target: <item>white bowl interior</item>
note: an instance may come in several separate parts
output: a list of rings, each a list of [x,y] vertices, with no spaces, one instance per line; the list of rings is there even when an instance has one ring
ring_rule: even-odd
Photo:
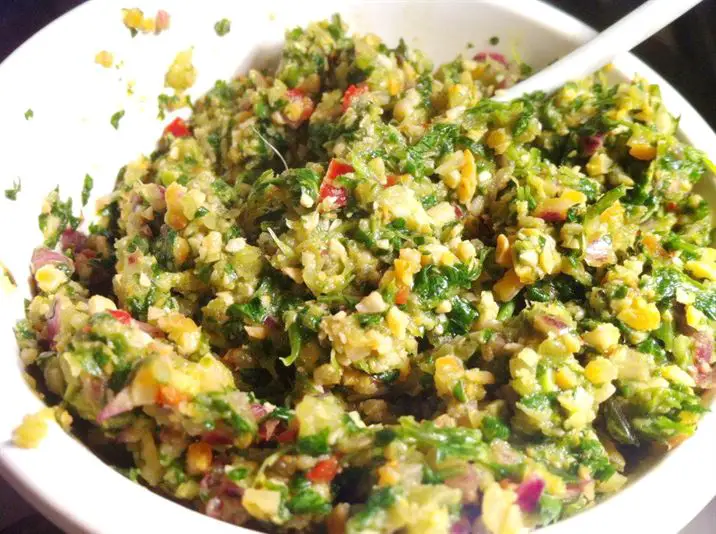
[[[30,295],[27,281],[30,253],[42,238],[36,224],[43,196],[59,183],[63,195],[72,195],[78,204],[84,174],[89,173],[95,180],[93,200],[111,190],[118,168],[141,154],[151,152],[165,122],[157,120],[156,95],[162,91],[163,75],[177,51],[193,46],[199,77],[192,95],[199,95],[220,80],[277,51],[285,29],[340,12],[353,31],[378,33],[388,44],[396,44],[399,37],[427,52],[436,63],[451,59],[458,53],[471,54],[489,48],[488,39],[495,34],[501,38],[496,50],[509,54],[516,50],[526,62],[538,68],[567,52],[592,35],[590,28],[552,8],[531,0],[457,2],[294,2],[267,1],[250,4],[228,0],[179,1],[137,0],[132,3],[150,14],[163,7],[172,14],[171,29],[158,37],[140,35],[131,40],[119,14],[125,0],[94,0],[66,15],[35,36],[0,66],[0,83],[4,97],[0,102],[0,146],[5,147],[0,165],[0,189],[8,188],[17,176],[23,180],[18,202],[0,201],[1,259],[16,277],[20,286],[0,308],[0,344],[6,355],[0,362],[0,386],[5,402],[0,414],[0,469],[22,494],[66,530],[114,532],[189,529],[237,532],[236,528],[191,512],[124,479],[55,425],[37,450],[19,450],[9,444],[11,433],[25,415],[40,409],[41,403],[24,383],[11,328],[23,312],[23,299]],[[605,529],[673,532],[685,524],[716,492],[716,457],[711,450],[716,440],[716,417],[708,414],[697,434],[618,496],[588,512],[549,528],[545,533],[600,532]],[[660,85],[673,112],[681,115],[682,135],[716,157],[716,137],[694,110],[654,72],[629,55],[615,64],[625,76],[638,72]],[[112,52],[122,68],[103,69],[94,63],[94,55],[103,48]],[[222,39],[215,35],[212,25],[224,16],[232,20],[232,32]],[[126,112],[118,131],[110,127],[110,115],[123,108]],[[714,183],[709,179],[704,188],[709,198],[716,198]],[[35,117],[28,121],[22,116],[30,107]],[[127,95],[127,82],[134,82],[134,94]],[[686,484],[682,477],[685,471],[695,472]]]

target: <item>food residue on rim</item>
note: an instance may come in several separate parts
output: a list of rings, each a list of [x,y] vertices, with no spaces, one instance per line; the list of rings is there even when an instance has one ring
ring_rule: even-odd
[[[178,94],[190,88],[195,83],[197,74],[196,70],[192,63],[193,49],[187,49],[178,53],[169,68],[165,75],[165,86],[174,89]]]
[[[36,448],[47,435],[48,427],[48,420],[52,419],[54,415],[54,408],[46,407],[36,413],[27,415],[23,419],[20,425],[13,431],[12,438],[12,443],[16,446],[22,448]]]
[[[21,190],[22,184],[19,178],[15,181],[13,181],[12,187],[4,191],[5,197],[9,200],[15,201],[17,199],[17,195]]]
[[[218,21],[214,24],[214,29],[217,35],[222,37],[229,33],[231,29],[231,22],[228,18],[224,18]]]
[[[82,206],[86,206],[90,197],[92,189],[94,185],[94,181],[91,175],[86,174],[83,182],[82,195],[81,193]]]
[[[125,115],[125,111],[124,110],[120,110],[116,112],[111,116],[110,121],[111,125],[113,126],[115,130],[119,129],[119,122],[123,117]]]
[[[178,109],[186,107],[191,107],[191,101],[189,95],[170,95],[164,93],[157,95],[157,103],[158,111],[157,118],[161,120],[166,119],[166,113],[175,111]]]
[[[114,60],[113,54],[110,51],[102,50],[95,55],[95,63],[105,68],[109,68],[112,67]]]
[[[169,68],[165,74],[165,87],[173,89],[174,95],[164,93],[157,95],[158,111],[158,119],[164,119],[167,112],[171,112],[184,107],[191,107],[191,101],[189,96],[185,92],[194,85],[197,75],[196,69],[192,63],[193,49],[189,49],[178,52]]]
[[[9,294],[17,288],[17,285],[14,277],[11,272],[4,263],[0,262],[0,291],[7,295]]]
[[[130,31],[133,38],[140,32],[146,34],[154,33],[158,35],[169,28],[170,24],[170,16],[168,12],[164,10],[158,10],[154,17],[145,17],[143,12],[140,8],[122,9],[124,24]]]

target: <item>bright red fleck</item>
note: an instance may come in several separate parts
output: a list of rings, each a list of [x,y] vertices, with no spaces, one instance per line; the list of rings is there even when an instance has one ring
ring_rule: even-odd
[[[276,440],[280,443],[286,443],[295,442],[297,435],[297,430],[290,428],[280,433],[276,436]]]
[[[339,208],[344,207],[347,203],[347,194],[345,188],[341,187],[337,187],[329,184],[323,184],[320,191],[319,195],[321,199],[328,198],[332,198],[334,206]]]
[[[666,206],[667,211],[671,212],[675,212],[678,211],[678,204],[672,201],[667,203]]]
[[[343,96],[342,108],[344,113],[351,106],[353,101],[358,97],[363,94],[369,91],[369,87],[365,84],[359,84],[357,85],[353,84],[348,87],[345,92]]]
[[[348,164],[342,163],[334,159],[330,163],[326,174],[323,180],[319,193],[319,199],[332,198],[334,207],[344,207],[347,203],[348,194],[345,188],[340,186],[333,185],[334,180],[338,177],[346,174],[354,170],[352,166]]]
[[[580,143],[582,151],[585,156],[591,156],[604,145],[604,133],[598,133],[589,136],[585,136],[580,139]]]
[[[337,459],[335,457],[331,457],[320,461],[308,472],[306,476],[308,480],[314,483],[327,483],[331,482],[338,472],[339,468]]]
[[[186,395],[170,385],[165,385],[159,387],[155,396],[155,402],[162,406],[176,406],[184,400],[186,399]]]
[[[168,12],[164,10],[158,10],[155,19],[155,31],[158,33],[168,28],[170,24],[170,16]]]
[[[77,253],[81,252],[85,247],[88,239],[87,235],[71,228],[68,228],[62,232],[60,242],[62,250],[71,249]]]
[[[517,489],[517,503],[524,512],[531,513],[535,511],[539,503],[540,498],[544,490],[545,486],[544,480],[538,477],[534,477],[522,482]]]
[[[233,437],[227,432],[223,432],[219,430],[212,430],[214,431],[209,431],[202,434],[201,439],[205,442],[213,446],[218,445],[229,445],[233,443]]]
[[[508,63],[504,55],[500,53],[494,52],[480,52],[475,55],[473,59],[477,61],[484,61],[489,58],[502,64],[507,67]]]
[[[123,310],[110,310],[109,313],[117,320],[123,324],[129,325],[133,317],[127,312]]]
[[[290,121],[293,127],[297,127],[310,118],[314,110],[314,104],[310,97],[308,97],[301,89],[289,89],[285,92],[288,98],[291,102],[299,103],[302,107],[302,113],[297,121]]]
[[[388,175],[386,179],[386,187],[391,187],[395,185],[398,181],[399,177],[396,175]]]
[[[537,216],[547,222],[558,222],[566,220],[566,215],[556,211],[545,211],[537,214]]]
[[[332,159],[329,165],[324,181],[328,180],[332,181],[337,177],[347,174],[354,171],[354,168],[349,164],[344,163],[337,161],[339,160]]]
[[[460,206],[456,204],[454,207],[455,214],[458,219],[460,219],[463,217],[464,213]]]
[[[177,116],[170,124],[165,127],[164,132],[164,136],[170,134],[177,138],[181,137],[185,137],[190,135],[190,131],[185,121],[181,118]]]
[[[410,292],[410,290],[407,286],[403,286],[397,291],[395,298],[395,302],[398,306],[407,303]]]

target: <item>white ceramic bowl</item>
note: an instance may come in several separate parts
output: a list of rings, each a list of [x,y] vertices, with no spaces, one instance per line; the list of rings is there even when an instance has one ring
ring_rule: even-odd
[[[555,9],[534,0],[414,2],[297,2],[217,0],[93,0],[58,19],[27,42],[0,66],[0,148],[0,190],[20,176],[23,188],[16,203],[0,199],[0,258],[18,278],[19,290],[4,299],[0,315],[0,346],[5,354],[0,361],[0,472],[22,495],[64,530],[111,533],[208,531],[234,533],[242,530],[183,508],[127,480],[54,425],[38,449],[21,451],[8,443],[12,432],[25,415],[42,407],[23,380],[11,327],[23,313],[23,299],[29,295],[27,279],[31,250],[41,241],[36,221],[44,194],[60,183],[62,193],[78,197],[85,172],[95,177],[95,196],[110,191],[118,168],[141,153],[151,152],[164,124],[156,119],[156,96],[162,89],[163,75],[177,51],[192,46],[199,77],[194,96],[208,89],[214,81],[244,69],[258,57],[273,56],[280,45],[285,28],[323,18],[338,10],[354,31],[376,33],[392,44],[403,35],[409,44],[422,48],[438,63],[452,58],[471,41],[479,51],[494,34],[501,38],[499,49],[508,54],[516,50],[537,69],[593,36],[593,29]],[[618,495],[584,513],[544,530],[545,534],[621,532],[677,533],[716,493],[716,415],[707,414],[696,435],[667,456]],[[681,116],[681,136],[716,157],[716,136],[687,102],[651,69],[631,55],[616,61],[617,72],[628,77],[638,72],[659,85],[672,112]],[[121,22],[120,9],[132,4],[151,14],[164,7],[172,14],[171,29],[158,37],[140,35],[132,40]],[[114,53],[122,68],[102,69],[93,62],[94,55],[103,48]],[[212,27],[223,16],[232,19],[232,33],[219,39]],[[127,110],[118,130],[111,128],[110,115],[121,109]],[[716,189],[710,177],[703,186],[707,198],[716,199]],[[127,82],[134,81],[134,95],[127,95]],[[35,117],[28,121],[22,116],[30,107]]]

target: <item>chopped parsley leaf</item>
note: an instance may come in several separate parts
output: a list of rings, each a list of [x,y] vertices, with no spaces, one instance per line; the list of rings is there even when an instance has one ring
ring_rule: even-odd
[[[124,110],[120,110],[113,114],[110,120],[111,125],[116,129],[120,128],[119,127],[119,122],[122,118],[124,116],[125,112]]]
[[[218,36],[224,36],[230,32],[231,28],[231,22],[228,18],[223,18],[217,22],[214,26],[215,31]]]
[[[21,181],[19,178],[17,181],[13,181],[13,186],[10,188],[5,190],[5,197],[10,200],[14,201],[17,199],[17,195],[21,190]]]
[[[82,201],[82,205],[85,206],[89,199],[93,185],[93,178],[88,174],[86,174],[84,179],[81,197]]]

